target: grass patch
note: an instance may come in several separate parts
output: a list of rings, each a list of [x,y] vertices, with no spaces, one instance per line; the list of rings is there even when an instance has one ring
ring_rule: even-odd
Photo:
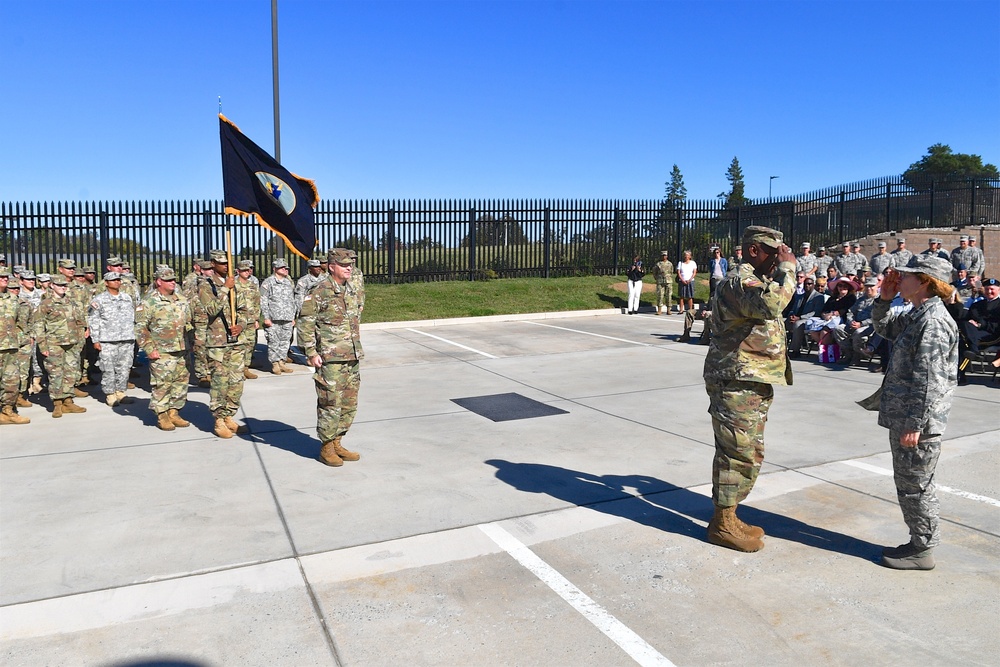
[[[388,284],[366,284],[366,302],[363,321],[369,323],[513,314],[619,308],[626,307],[627,294],[613,286],[624,281],[619,275],[558,278],[515,278],[485,281],[442,281],[422,283]],[[704,303],[708,296],[708,281],[697,280],[696,301]],[[655,292],[643,293],[641,306],[655,306]],[[673,303],[677,303],[676,282]]]

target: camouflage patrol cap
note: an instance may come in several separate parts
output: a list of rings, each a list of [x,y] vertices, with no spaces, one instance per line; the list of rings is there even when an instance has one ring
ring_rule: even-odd
[[[334,248],[328,252],[328,261],[344,266],[352,265],[353,262],[350,256],[350,251],[345,248]]]
[[[200,268],[204,270],[208,269],[212,269],[213,265],[211,260],[204,259],[202,260],[198,260],[197,263],[200,267]]]
[[[307,261],[307,266],[311,268],[320,267],[322,262],[318,259],[311,259]]]
[[[866,287],[876,287],[880,284],[877,278],[869,278],[865,280],[864,285]]]
[[[811,247],[810,242],[806,241],[805,241],[801,243],[801,248],[809,248]]]
[[[347,249],[348,256],[350,257],[352,261],[356,261],[357,259],[357,252],[352,249]]]
[[[105,282],[113,280],[122,280],[121,274],[117,272],[113,271],[109,271],[103,275],[103,279]]]
[[[664,250],[660,252],[661,256],[668,256],[669,254],[667,250]]]
[[[176,276],[174,271],[171,267],[167,266],[162,266],[157,269],[155,274],[155,278],[161,280],[176,280]]]
[[[898,245],[901,245],[906,243],[906,239],[901,237],[896,239]]]
[[[281,268],[288,268],[288,264],[286,260],[282,258],[277,258],[272,261],[272,266],[275,270]]]
[[[75,260],[67,258],[63,258],[58,260],[58,267],[61,268],[72,269],[76,268]]]
[[[123,264],[123,260],[117,256],[109,256],[107,262],[107,266],[120,266]]]
[[[156,263],[155,265],[154,272],[158,272],[162,269],[171,268],[167,265],[162,263]]]
[[[952,265],[950,261],[932,254],[923,254],[913,256],[905,267],[896,267],[896,271],[907,273],[921,273],[937,279],[947,283],[951,283]]]
[[[36,275],[32,270],[28,269],[24,269],[19,273],[21,280],[36,280]]]
[[[970,238],[968,235],[962,235],[958,238],[960,242],[964,241],[968,242]]]
[[[96,274],[96,270],[91,266],[84,266],[82,270],[84,274],[86,274],[91,273]]]
[[[228,263],[228,258],[226,252],[222,250],[214,249],[210,251],[210,257],[212,262],[217,263],[224,264]]]
[[[83,277],[85,274],[83,267],[76,267],[74,270],[74,277]]]
[[[10,268],[5,265],[0,265],[0,277],[6,277],[10,278],[11,274]]]
[[[239,261],[237,266],[239,270],[252,270],[254,267],[252,260],[245,259]]]
[[[768,227],[752,225],[747,227],[744,231],[742,242],[745,244],[757,243],[775,249],[779,248],[783,243],[783,236],[782,232]]]
[[[19,274],[23,273],[26,269],[27,268],[23,265],[14,265],[11,270],[15,274]]]
[[[882,248],[888,247],[885,241],[880,241],[877,243],[877,247]]]
[[[68,286],[69,282],[65,275],[58,274],[51,279],[52,284],[58,286]]]
[[[46,273],[41,273],[37,274],[37,280],[40,282],[50,282],[52,278],[50,274]]]

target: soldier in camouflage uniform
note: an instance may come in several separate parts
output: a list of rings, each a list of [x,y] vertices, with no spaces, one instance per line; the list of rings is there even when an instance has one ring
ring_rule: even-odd
[[[668,251],[664,250],[661,253],[661,260],[655,264],[653,271],[656,287],[656,314],[661,315],[661,308],[665,308],[666,314],[670,315],[673,287],[673,278],[676,270],[672,262],[668,261]]]
[[[272,373],[277,375],[294,372],[286,363],[291,343],[297,307],[294,293],[295,285],[289,275],[289,267],[284,259],[278,258],[272,262],[273,274],[265,279],[260,286],[261,313],[268,350],[268,359],[271,364]]]
[[[821,246],[816,250],[816,263],[817,267],[815,275],[817,280],[822,277],[826,277],[828,269],[833,263],[834,259],[829,256],[825,247]]]
[[[704,374],[713,424],[716,453],[713,466],[713,500],[715,511],[708,528],[708,540],[714,544],[746,552],[763,549],[763,529],[740,522],[736,515],[737,505],[745,499],[753,487],[764,458],[764,426],[773,395],[772,384],[791,384],[791,369],[786,352],[786,336],[782,314],[794,293],[795,255],[782,243],[782,233],[766,227],[750,226],[744,232],[743,245],[746,262],[720,285],[712,302],[711,330],[712,338],[704,366]]]
[[[212,270],[200,281],[198,300],[208,319],[206,341],[206,354],[210,378],[210,409],[215,419],[213,432],[220,438],[232,438],[234,434],[249,432],[246,426],[237,424],[233,418],[238,410],[243,392],[245,349],[239,345],[239,339],[244,327],[232,320],[230,294],[235,288],[236,278],[228,275],[228,256],[223,250],[211,250]],[[237,304],[237,319],[239,309]]]
[[[66,278],[67,284],[66,298],[75,303],[84,315],[84,319],[89,298],[83,285],[76,281],[77,267],[74,260],[65,258],[58,260],[57,267],[58,273]],[[87,383],[82,382],[83,374],[83,349],[89,333],[85,330],[84,334],[74,343],[70,353],[76,357],[77,361],[75,376],[70,381],[73,388],[73,396],[82,397],[88,395],[80,388]],[[80,278],[84,274],[80,270]]]
[[[935,490],[934,475],[958,377],[958,328],[941,299],[951,295],[950,281],[952,268],[950,261],[930,254],[913,257],[908,266],[895,268],[887,274],[873,312],[876,332],[893,341],[891,356],[879,399],[879,425],[888,428],[897,496],[910,536],[909,543],[883,550],[883,564],[894,569],[932,569],[934,565],[932,550],[940,541],[938,522],[939,506]],[[891,314],[889,305],[897,292],[912,304],[914,308],[905,314]]]
[[[966,269],[974,263],[975,259],[975,249],[969,245],[970,236],[961,234],[959,247],[953,249],[951,253],[950,260],[953,266],[954,271],[958,271],[960,265],[965,265]]]
[[[244,327],[239,337],[239,345],[244,351],[244,369],[243,373],[245,379],[257,379],[257,375],[250,370],[253,354],[257,339],[257,334],[261,312],[259,285],[252,280],[253,265],[250,260],[243,260],[238,263],[238,278],[235,284],[237,296],[237,322]]]
[[[73,399],[74,395],[82,393],[74,389],[74,385],[79,379],[80,352],[87,328],[85,308],[72,299],[68,293],[69,285],[66,275],[60,274],[52,279],[50,290],[42,300],[33,320],[33,332],[49,378],[49,394],[53,404],[53,417],[58,418],[67,413],[83,413],[87,408],[76,406]]]
[[[350,284],[353,262],[345,249],[339,248],[330,251],[328,276],[313,288],[303,301],[302,312],[298,322],[298,339],[304,350],[309,364],[315,368],[314,378],[317,395],[317,435],[323,444],[319,457],[320,462],[330,466],[342,466],[343,462],[359,460],[360,455],[343,447],[341,441],[348,431],[356,414],[360,380],[359,363],[364,357],[360,339],[360,308],[357,296]]]
[[[26,386],[22,389],[31,394],[39,394],[42,390],[42,377],[43,371],[34,339],[29,333],[27,348],[22,348],[19,354],[19,361],[22,379]],[[37,276],[32,271],[27,270],[21,274],[21,282],[22,286],[19,297],[22,303],[27,305],[29,314],[33,318],[34,314],[41,302],[45,292],[38,286]],[[23,402],[19,401],[19,406],[26,407]]]
[[[910,260],[913,256],[913,253],[906,248],[906,242],[905,238],[896,238],[897,249],[890,253],[892,257],[892,264],[891,266],[895,268],[907,266]]]
[[[351,249],[339,249],[346,251],[353,264],[349,282],[353,292],[359,319],[364,309],[366,295],[364,277],[363,273],[357,262],[357,253]]]
[[[893,256],[886,251],[887,246],[885,241],[878,241],[877,245],[878,251],[872,255],[870,262],[871,271],[874,276],[881,275],[885,270],[893,265]]]
[[[22,344],[27,335],[26,329],[28,324],[19,313],[22,304],[17,296],[7,291],[11,278],[11,271],[5,266],[0,266],[0,424],[27,424],[31,420],[17,413],[17,400],[20,396],[21,381],[20,376],[20,368],[17,357]]]
[[[977,241],[975,235],[969,235],[969,244],[971,251],[972,262],[967,264],[969,276],[978,275],[981,279],[985,273],[985,258],[982,249],[976,245]]]
[[[304,298],[315,285],[323,279],[325,273],[320,259],[309,259],[307,265],[307,273],[298,279],[295,286],[296,314],[300,312],[302,303]]]
[[[807,277],[816,277],[818,268],[817,260],[817,256],[811,252],[811,244],[808,242],[803,242],[801,245],[802,254],[796,259],[797,268],[797,272],[801,272]]]
[[[208,368],[206,338],[207,340],[208,317],[200,303],[199,296],[201,283],[212,274],[212,262],[208,260],[196,260],[201,268],[197,278],[189,281],[186,278],[182,293],[190,303],[192,312],[192,328],[188,334],[188,340],[191,356],[191,373],[201,388],[210,388],[211,384]]]
[[[176,276],[171,268],[157,271],[153,283],[154,291],[143,299],[135,314],[135,336],[140,349],[145,352],[149,360],[151,395],[149,407],[157,416],[157,426],[163,431],[173,431],[177,427],[186,427],[190,423],[178,414],[186,403],[188,390],[188,374],[186,366],[186,353],[185,332],[191,325],[191,313],[190,302],[176,291]]]
[[[121,289],[122,281],[120,273],[111,270],[104,275],[103,290],[92,299],[88,311],[88,320],[95,349],[99,355],[99,365],[102,371],[101,386],[109,406],[114,407],[121,403],[132,403],[133,399],[127,396],[129,374],[133,361],[135,341],[135,304],[132,298]]]

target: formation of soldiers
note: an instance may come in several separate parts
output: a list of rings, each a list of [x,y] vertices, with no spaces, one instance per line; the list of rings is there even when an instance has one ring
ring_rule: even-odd
[[[30,397],[48,391],[54,418],[87,411],[73,400],[87,395],[88,384],[98,383],[109,407],[135,402],[128,394],[137,355],[142,351],[149,363],[151,396],[149,406],[156,416],[158,428],[169,431],[191,425],[182,415],[191,381],[208,388],[215,435],[225,439],[248,430],[235,421],[245,380],[258,378],[250,368],[259,328],[264,328],[272,374],[292,373],[290,349],[295,322],[313,292],[333,280],[327,258],[308,260],[309,272],[296,282],[289,278],[289,266],[282,258],[273,262],[273,274],[260,283],[253,274],[253,263],[243,259],[231,273],[227,253],[213,249],[209,259],[196,261],[193,271],[180,282],[172,267],[159,264],[144,294],[122,258],[110,257],[102,281],[98,282],[93,267],[77,267],[73,259],[59,259],[57,275],[38,274],[22,266],[8,268],[3,257],[0,262],[0,425],[31,423],[18,409],[33,407]],[[351,266],[346,287],[339,289],[347,319],[353,323],[346,334],[359,342],[355,363],[361,358],[358,323],[364,306],[364,281],[353,250],[336,249],[328,255]],[[326,319],[307,327],[310,336],[330,336]],[[348,391],[356,409],[358,376],[356,367]],[[308,365],[316,367],[308,353],[317,346],[304,343]],[[335,383],[323,389],[334,394],[346,390]],[[337,442],[347,430],[335,425]],[[358,460],[353,452],[341,460]]]

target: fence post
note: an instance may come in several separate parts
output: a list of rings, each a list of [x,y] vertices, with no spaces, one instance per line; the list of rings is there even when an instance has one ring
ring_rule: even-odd
[[[619,208],[615,206],[613,215],[612,232],[613,274],[617,275],[619,271]]]
[[[387,266],[388,280],[391,285],[395,282],[396,264],[396,247],[397,243],[396,239],[395,222],[395,210],[393,206],[388,209],[388,220],[387,239],[388,251]]]
[[[110,255],[109,240],[109,235],[108,214],[106,210],[101,210],[99,219],[100,229],[100,245],[101,261],[100,266],[96,267],[99,275],[103,275],[104,269],[107,265],[107,260]]]
[[[789,226],[791,241],[788,245],[794,251],[795,247],[795,202],[793,201],[788,204],[790,206],[789,221]],[[807,236],[805,240],[809,240]]]
[[[212,245],[212,212],[209,210],[203,210],[203,257],[208,258]]]
[[[682,253],[682,241],[681,237],[682,231],[682,222],[684,201],[675,202],[675,214],[676,218],[675,223],[675,262],[680,262]]]
[[[475,215],[476,209],[472,205],[469,210],[469,230],[468,234],[469,242],[469,280],[475,280],[477,245]]]
[[[972,178],[970,183],[971,187],[970,208],[970,219],[969,223],[970,227],[975,226],[975,218],[976,196],[976,179]]]
[[[929,217],[930,227],[933,228],[934,226],[935,196],[936,194],[936,182],[932,179],[931,183],[930,192],[930,213]]]
[[[551,250],[551,230],[550,207],[546,206],[544,210],[544,229],[543,233],[544,247],[544,259],[543,274],[544,278],[550,278]]]
[[[840,195],[840,201],[838,219],[839,237],[838,244],[842,244],[845,239],[844,232],[844,224],[845,202],[846,196],[845,191],[841,190]]]
[[[884,230],[886,232],[892,228],[891,219],[891,189],[892,183],[890,181],[886,183],[886,222]]]

